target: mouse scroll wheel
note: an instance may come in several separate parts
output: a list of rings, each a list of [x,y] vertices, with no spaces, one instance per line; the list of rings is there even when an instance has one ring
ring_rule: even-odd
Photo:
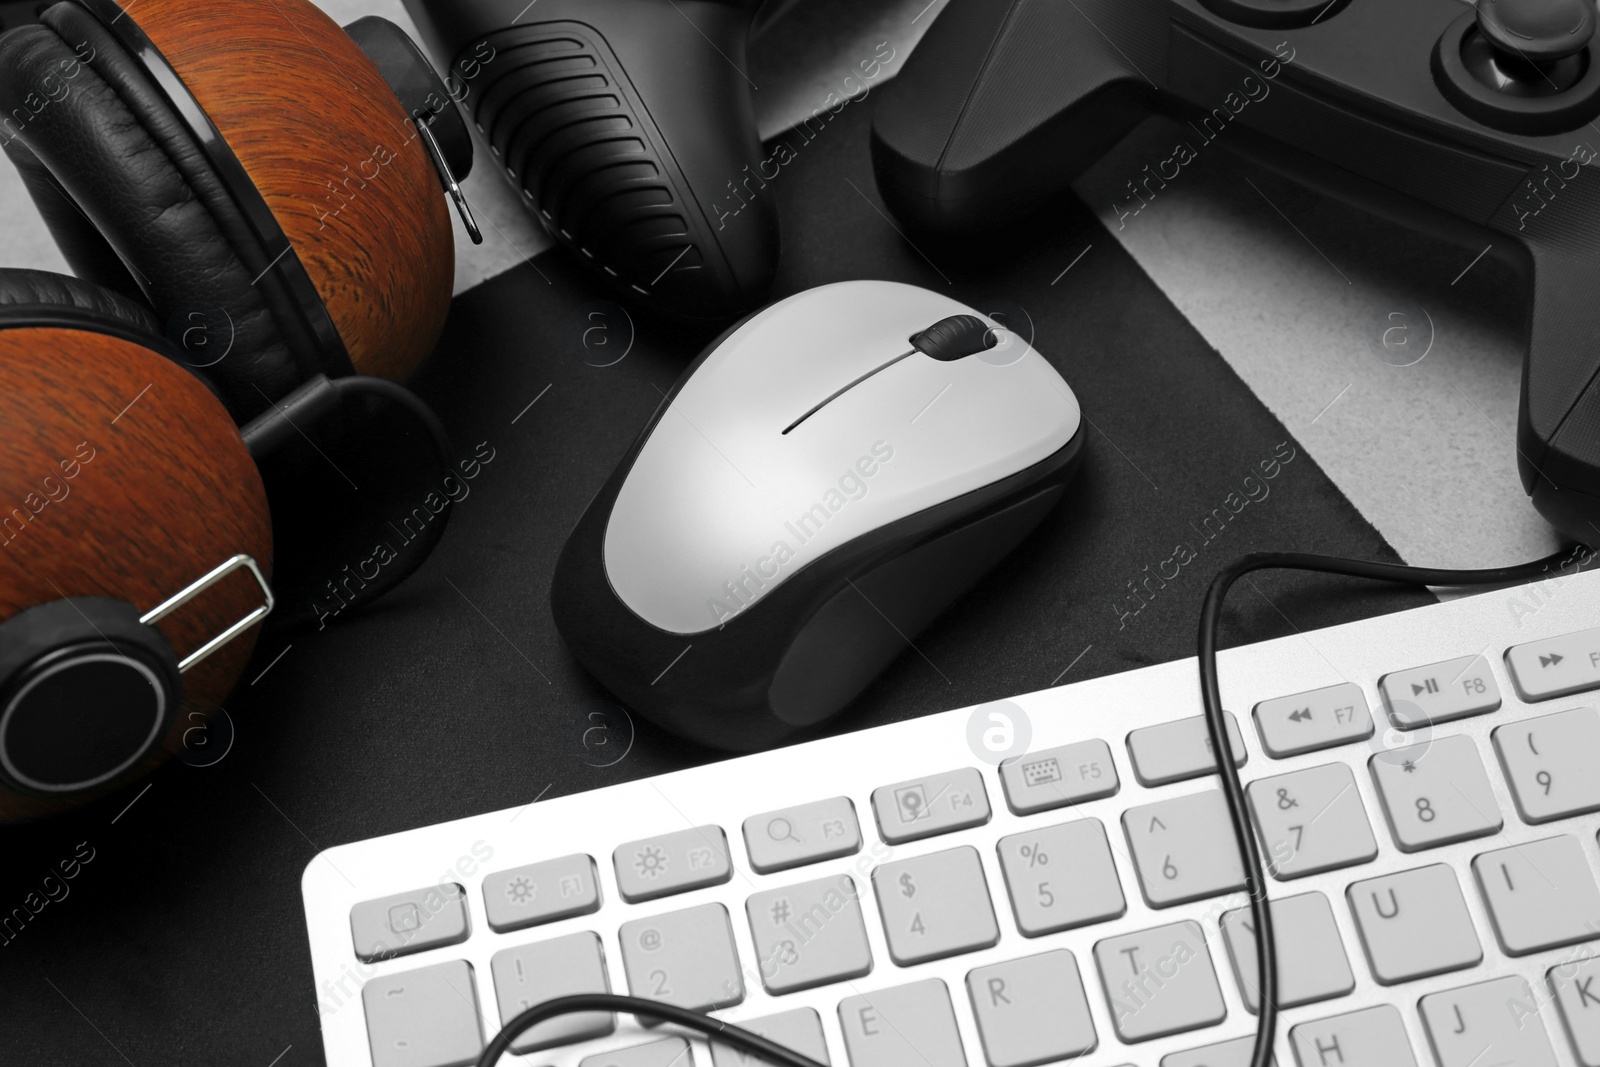
[[[909,341],[915,349],[937,360],[951,362],[994,347],[999,343],[996,334],[982,319],[972,315],[954,315],[946,318],[911,336]]]

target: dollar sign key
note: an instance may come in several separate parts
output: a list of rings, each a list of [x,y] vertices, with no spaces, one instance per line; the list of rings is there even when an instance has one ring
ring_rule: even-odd
[[[907,898],[915,897],[916,892],[916,888],[913,882],[912,877],[909,873],[902,873],[898,880],[903,895]]]

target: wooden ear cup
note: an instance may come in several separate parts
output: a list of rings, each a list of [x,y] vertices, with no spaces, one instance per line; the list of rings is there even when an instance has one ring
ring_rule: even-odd
[[[436,343],[448,310],[454,280],[454,242],[447,201],[417,128],[378,71],[343,30],[307,0],[277,0],[264,4],[191,0],[142,0],[129,14],[209,117],[269,206],[323,300],[358,373],[398,380],[406,378]]]
[[[224,406],[196,379],[167,357],[132,341],[84,329],[32,326],[0,330],[0,514],[0,626],[27,610],[68,598],[109,598],[146,613],[236,554],[248,554],[267,570],[273,547],[267,499],[258,472]],[[181,676],[180,703],[159,744],[138,763],[88,791],[55,796],[0,778],[0,823],[40,817],[84,802],[134,779],[183,747],[185,733],[204,725],[240,676],[254,646],[256,629],[247,630]],[[234,573],[154,625],[180,660],[262,604],[261,589],[243,571]],[[152,646],[152,665],[162,658]]]

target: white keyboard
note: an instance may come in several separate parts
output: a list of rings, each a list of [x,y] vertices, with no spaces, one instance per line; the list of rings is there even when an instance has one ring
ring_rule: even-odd
[[[441,1067],[472,1062],[502,1021],[542,999],[574,992],[623,991],[718,1013],[836,1067],[1023,1067],[1070,1060],[1081,1067],[1244,1067],[1254,1031],[1253,947],[1240,870],[1201,722],[1195,663],[1190,659],[325,850],[305,870],[303,891],[325,1050],[330,1067]],[[1230,650],[1220,656],[1222,694],[1238,725],[1232,742],[1271,863],[1283,1009],[1275,1055],[1284,1067],[1600,1067],[1600,817],[1600,573],[1583,574]],[[535,1067],[760,1067],[737,1053],[624,1017],[594,1014],[541,1023],[514,1046]],[[998,754],[1026,743],[1026,752],[997,767]]]

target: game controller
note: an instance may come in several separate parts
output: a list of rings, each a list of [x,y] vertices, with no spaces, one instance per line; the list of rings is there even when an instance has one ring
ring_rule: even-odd
[[[1560,531],[1589,544],[1600,538],[1600,140],[1600,65],[1593,0],[1483,0],[1476,9],[1454,0],[1015,0],[950,0],[896,80],[879,91],[871,140],[880,194],[902,221],[919,230],[958,235],[1023,216],[1056,194],[1153,110],[1189,120],[1198,143],[1219,137],[1312,185],[1427,229],[1497,245],[1532,278],[1532,300],[1517,441],[1520,476],[1538,511]],[[1162,164],[1127,183],[1131,206],[1163,186]]]
[[[434,58],[450,69],[452,94],[467,108],[507,176],[543,227],[612,289],[664,312],[706,318],[731,318],[761,303],[775,273],[779,242],[774,196],[760,174],[761,150],[746,71],[745,46],[753,5],[730,0],[458,0],[405,0]]]

